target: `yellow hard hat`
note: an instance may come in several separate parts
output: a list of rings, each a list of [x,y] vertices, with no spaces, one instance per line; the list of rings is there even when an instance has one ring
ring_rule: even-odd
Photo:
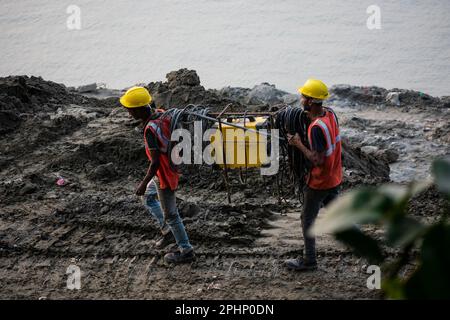
[[[126,91],[126,93],[120,98],[120,102],[124,107],[129,108],[133,108],[142,107],[147,105],[151,103],[152,99],[151,95],[145,87],[134,86]]]
[[[322,81],[314,79],[308,79],[303,86],[298,89],[299,93],[303,94],[304,95],[315,99],[324,100],[328,98],[329,96],[328,88],[327,87]]]

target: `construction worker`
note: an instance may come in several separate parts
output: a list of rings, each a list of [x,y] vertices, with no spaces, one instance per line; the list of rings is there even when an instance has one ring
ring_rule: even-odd
[[[321,80],[309,79],[299,90],[301,97],[301,102],[311,122],[307,131],[309,147],[305,146],[302,142],[298,133],[294,135],[288,134],[288,143],[293,146],[299,149],[310,162],[312,166],[310,170],[305,193],[305,199],[301,218],[304,241],[304,256],[294,259],[290,259],[285,262],[286,266],[290,269],[300,271],[313,270],[317,268],[316,252],[315,245],[315,238],[308,233],[315,220],[322,205],[325,206],[331,201],[337,197],[339,188],[342,181],[341,146],[338,121],[336,115],[330,109],[323,106],[323,101],[329,97],[328,87]]]
[[[128,111],[133,118],[142,122],[144,130],[144,140],[146,153],[149,159],[150,164],[146,175],[136,190],[136,195],[141,196],[152,192],[147,190],[152,187],[151,181],[157,175],[159,183],[157,191],[160,202],[164,215],[164,219],[159,215],[157,218],[162,228],[167,224],[178,246],[179,250],[165,254],[164,260],[169,263],[180,263],[192,261],[194,258],[194,251],[192,246],[189,241],[184,225],[177,209],[175,191],[178,186],[179,176],[177,172],[171,167],[167,153],[168,143],[170,140],[170,117],[160,117],[161,113],[157,112],[150,106],[152,99],[147,89],[143,87],[132,87],[120,98],[120,102]]]

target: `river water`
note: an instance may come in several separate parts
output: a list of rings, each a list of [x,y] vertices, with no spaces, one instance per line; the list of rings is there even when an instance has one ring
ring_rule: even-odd
[[[281,89],[292,92],[309,77],[320,78],[328,84],[378,85],[388,88],[402,88],[418,90],[434,95],[450,95],[450,0],[417,1],[353,0],[342,1],[270,0],[111,0],[105,1],[67,0],[0,0],[0,76],[15,74],[40,75],[46,79],[73,85],[101,82],[112,88],[122,88],[136,83],[162,80],[167,72],[183,67],[197,70],[205,87],[218,88],[229,85],[250,87],[263,81],[276,84]],[[370,30],[366,23],[370,15],[366,11],[369,5],[379,6],[381,29]],[[70,5],[76,5],[80,10],[81,29],[68,29],[67,20],[72,17],[67,11]]]

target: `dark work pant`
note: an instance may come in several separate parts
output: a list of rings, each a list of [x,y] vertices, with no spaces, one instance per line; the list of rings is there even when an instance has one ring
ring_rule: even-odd
[[[302,229],[304,240],[304,256],[305,260],[309,263],[316,263],[315,237],[308,236],[308,232],[310,228],[313,224],[322,205],[325,206],[330,202],[336,198],[339,192],[339,186],[336,187],[331,189],[323,190],[317,190],[306,187],[305,192],[305,198],[302,215],[301,214]]]

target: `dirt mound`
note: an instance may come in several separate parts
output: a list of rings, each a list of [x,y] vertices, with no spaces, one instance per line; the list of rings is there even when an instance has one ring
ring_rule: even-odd
[[[89,106],[98,107],[111,104],[111,100],[106,100],[98,103],[96,99],[92,100],[80,95],[69,92],[64,85],[44,80],[40,77],[16,76],[11,76],[0,79],[0,134],[5,134],[16,130],[22,125],[26,126],[23,129],[29,132],[35,126],[38,131],[42,128],[47,128],[54,133],[58,133],[67,129],[71,130],[76,124],[78,120],[72,116],[56,115],[55,119],[50,119],[49,114],[56,112],[62,107],[66,107],[69,105]],[[30,137],[34,136],[33,132],[30,132]],[[49,140],[53,139],[50,133]],[[47,136],[45,133],[40,136]]]
[[[195,70],[181,69],[180,70],[171,72],[166,75],[167,81],[165,82],[150,82],[147,86],[157,106],[167,109],[172,108],[181,108],[188,104],[200,104],[217,109],[223,108],[228,104],[233,102],[232,100],[224,98],[220,96],[212,90],[207,90],[202,86],[200,84],[200,79]]]
[[[279,104],[287,104],[293,106],[300,106],[300,101],[299,96],[277,89],[275,85],[267,83],[263,83],[253,87],[252,89],[248,88],[232,87],[226,87],[216,91],[218,95],[248,106],[259,106],[263,109],[268,109],[267,107]]]
[[[344,100],[348,102],[355,103],[377,104],[384,103],[388,92],[386,89],[373,86],[371,87],[362,87],[346,85],[336,85],[330,88],[331,98],[330,96],[329,104],[336,100]]]
[[[446,201],[445,196],[438,191],[435,186],[431,186],[426,190],[413,198],[409,201],[407,209],[408,213],[414,215],[424,217],[433,218],[437,219],[443,215],[448,205],[448,201]]]
[[[171,72],[166,75],[168,86],[171,90],[178,87],[183,86],[195,87],[200,85],[200,79],[195,70],[181,69],[180,70],[174,71]]]
[[[352,187],[361,184],[377,184],[389,181],[390,168],[387,159],[379,156],[369,154],[362,152],[360,147],[356,147],[343,140],[343,164],[345,177],[344,184],[348,187]]]
[[[9,132],[13,131],[18,127],[19,127],[21,122],[21,118],[15,113],[11,111],[6,111],[2,110],[1,112],[0,110],[0,134],[8,133]]]
[[[15,76],[10,76],[8,77],[0,78],[0,101],[2,101],[2,110],[9,109],[21,112],[51,111],[58,104],[83,103],[84,99],[82,96],[76,95],[69,93],[64,85],[49,81],[44,81],[41,77]],[[37,106],[41,107],[39,109],[33,108]]]
[[[100,137],[86,144],[80,144],[71,152],[60,156],[53,160],[48,165],[48,169],[52,170],[54,169],[71,171],[80,174],[80,173],[87,174],[87,177],[93,181],[106,181],[110,182],[118,179],[125,178],[130,175],[139,175],[147,164],[147,159],[141,141],[135,137],[131,137],[122,135],[116,135],[114,136]]]
[[[28,288],[21,293],[25,296],[39,292],[45,280],[35,272],[37,268],[48,268],[46,274],[65,274],[66,265],[75,259],[90,279],[101,279],[109,269],[117,271],[120,262],[132,267],[138,260],[145,269],[154,271],[152,282],[161,289],[148,291],[148,285],[143,286],[143,292],[157,292],[157,297],[166,297],[169,280],[165,279],[168,269],[161,260],[166,250],[155,250],[154,243],[160,233],[159,228],[134,193],[147,168],[148,163],[142,141],[142,132],[124,109],[119,107],[116,98],[98,100],[67,91],[64,86],[33,77],[0,77],[0,222],[2,229],[0,236],[0,272],[2,297],[19,297],[16,283],[26,283]],[[300,230],[298,215],[302,207],[289,176],[282,181],[285,191],[283,202],[279,204],[275,176],[261,176],[259,169],[229,170],[228,180],[232,203],[227,203],[227,189],[222,171],[214,166],[183,166],[177,197],[180,211],[199,260],[181,271],[193,275],[186,287],[191,288],[199,285],[201,276],[212,268],[229,270],[231,265],[247,270],[272,271],[280,266],[279,261],[299,254]],[[243,110],[252,107],[242,102],[270,104],[286,97],[267,83],[235,94],[203,89],[195,71],[183,69],[167,74],[167,82],[150,83],[149,87],[158,105],[182,107],[189,103],[208,105],[220,109],[242,93],[235,106]],[[383,182],[389,180],[389,164],[381,155],[365,152],[362,145],[348,139],[344,146],[345,187]],[[325,267],[314,279],[319,292],[323,292],[323,286],[336,283],[329,275],[340,271],[343,278],[339,292],[344,291],[349,283],[355,286],[365,282],[367,275],[357,270],[350,273],[347,263],[357,266],[360,261],[332,243],[318,249]],[[295,291],[291,285],[297,281],[282,270],[272,284],[280,290]],[[109,295],[107,285],[101,281],[91,288],[83,287],[83,291],[95,297]],[[245,286],[254,285],[256,278],[237,275],[232,277],[236,283],[245,281]],[[380,127],[375,123],[354,120],[353,129]],[[417,201],[414,211],[421,210],[420,204],[435,201],[431,195]],[[125,298],[128,285],[120,283],[116,295]],[[267,290],[267,279],[263,279],[255,291]],[[394,122],[391,127],[378,130],[393,130],[400,125]],[[285,279],[288,287],[280,286],[279,279]],[[68,294],[64,286],[61,290],[61,297]],[[368,297],[364,290],[359,297]],[[116,274],[121,280],[128,277]],[[66,283],[55,278],[55,283]]]
[[[158,107],[170,108],[174,107],[179,108],[189,104],[199,104],[211,107],[215,111],[219,110],[232,102],[234,110],[246,109],[254,111],[268,110],[269,106],[284,103],[295,106],[299,106],[299,99],[297,95],[290,94],[284,91],[277,89],[274,85],[267,83],[263,83],[252,88],[228,87],[220,89],[206,89],[200,84],[200,79],[195,70],[182,69],[166,74],[167,82],[151,82],[147,86]]]
[[[117,98],[99,100],[68,92],[64,86],[34,77],[8,77],[0,79],[0,102],[10,108],[0,111],[0,120],[7,125],[1,127],[6,131],[0,140],[2,151],[0,159],[6,174],[17,177],[2,187],[4,197],[12,201],[21,199],[27,195],[42,196],[49,184],[28,180],[28,175],[46,175],[45,181],[61,172],[71,177],[75,185],[82,179],[87,179],[92,183],[100,182],[105,183],[119,182],[130,177],[139,177],[145,169],[147,161],[139,132],[132,130],[132,125],[125,111],[117,106]],[[388,180],[389,167],[384,160],[365,153],[350,143],[345,143],[344,148],[344,164],[349,185],[364,183],[377,183]],[[181,98],[174,93],[186,94],[196,98],[192,103],[208,104],[211,92],[200,86],[200,79],[194,70],[181,69],[167,74],[167,83],[160,83],[155,86],[165,88],[160,96],[158,90],[152,92],[156,100],[168,92],[176,100]],[[221,172],[208,169],[208,177],[202,176],[201,171],[191,172],[181,178],[181,184],[185,183],[209,190],[224,190],[224,182]],[[260,90],[258,86],[248,92],[260,92],[263,102],[275,95],[279,98],[284,95],[269,85],[270,89]],[[242,193],[251,197],[252,190],[244,190],[240,187],[242,178],[236,175],[233,189],[236,194]],[[21,159],[29,172],[25,175],[21,174],[16,162]],[[262,185],[260,192],[265,192],[266,188],[262,180],[254,185]],[[256,179],[259,171],[249,174],[250,179]],[[29,157],[33,154],[34,164]],[[219,95],[213,94],[215,100]],[[14,194],[20,194],[15,199]],[[266,182],[271,182],[269,177]]]
[[[387,106],[385,105],[400,107],[409,109],[412,108],[445,108],[448,103],[444,96],[442,99],[423,93],[411,90],[398,89],[396,88],[389,90],[374,86],[363,87],[346,85],[336,85],[330,88],[331,97],[328,103],[342,105],[344,102],[348,106],[372,105]]]
[[[450,144],[450,122],[443,125],[444,126],[437,127],[432,130],[432,135],[431,135],[433,140],[437,139],[445,143]]]

